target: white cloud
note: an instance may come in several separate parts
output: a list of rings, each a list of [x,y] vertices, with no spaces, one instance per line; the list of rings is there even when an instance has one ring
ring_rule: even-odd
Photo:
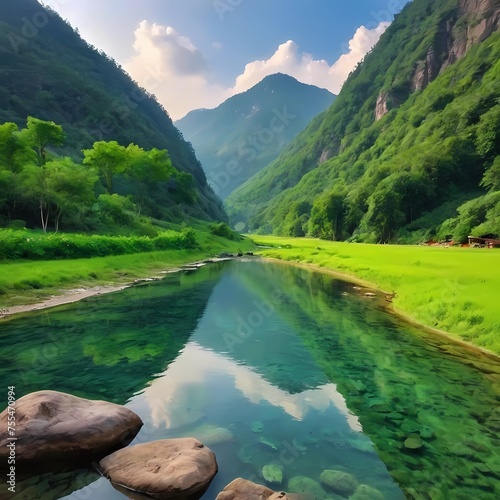
[[[134,49],[137,55],[124,65],[130,75],[149,91],[155,94],[174,119],[180,118],[192,109],[215,107],[232,95],[246,91],[267,76],[278,72],[288,74],[303,82],[327,89],[334,93],[338,94],[347,76],[377,42],[388,26],[389,22],[382,22],[375,28],[370,30],[362,26],[357,30],[346,48],[346,53],[331,65],[325,60],[314,59],[313,55],[301,51],[298,45],[292,40],[283,43],[269,59],[253,61],[247,64],[242,74],[237,77],[233,87],[227,89],[215,82],[208,63],[200,50],[186,37],[181,35],[173,28],[142,21],[135,33]],[[214,42],[213,49],[223,48]]]
[[[247,64],[243,73],[237,77],[235,86],[230,90],[234,93],[240,93],[252,87],[266,76],[279,72],[288,74],[303,82],[327,89],[338,95],[344,82],[349,74],[377,42],[390,23],[379,23],[375,29],[369,30],[363,26],[358,29],[348,44],[348,52],[341,56],[332,66],[325,60],[316,60],[311,54],[300,52],[299,47],[294,41],[290,40],[279,46],[276,52],[268,60],[255,61]]]
[[[192,109],[203,107],[213,107],[219,104],[226,91],[223,87],[211,82],[210,68],[203,54],[194,45],[189,38],[181,35],[173,27],[166,27],[142,21],[135,32],[134,48],[137,54],[123,66],[135,80],[158,98],[174,119],[180,118]]]
[[[152,426],[156,429],[174,429],[201,421],[210,405],[210,387],[204,384],[215,374],[233,377],[235,388],[251,403],[257,405],[263,402],[282,409],[295,420],[303,421],[312,410],[323,412],[333,406],[345,419],[349,427],[356,432],[362,432],[362,427],[357,417],[350,412],[343,397],[337,389],[336,385],[329,383],[295,394],[291,394],[271,384],[253,369],[236,362],[230,358],[206,349],[195,342],[189,342],[178,357],[169,365],[167,370],[139,395],[135,396],[128,406],[139,414],[144,401],[149,405]]]

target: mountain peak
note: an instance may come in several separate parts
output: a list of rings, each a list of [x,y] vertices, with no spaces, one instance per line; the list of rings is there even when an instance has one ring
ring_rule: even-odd
[[[277,73],[266,77],[256,85],[245,92],[233,96],[213,110],[194,110],[176,123],[186,139],[192,143],[205,169],[209,181],[221,197],[226,197],[235,189],[280,154],[287,143],[303,130],[312,118],[329,107],[336,97],[328,91],[314,86],[301,83],[291,76],[281,73]]]

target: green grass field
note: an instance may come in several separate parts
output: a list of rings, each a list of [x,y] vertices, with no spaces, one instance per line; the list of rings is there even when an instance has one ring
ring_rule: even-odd
[[[395,310],[424,325],[446,331],[476,345],[500,354],[500,250],[412,246],[372,245],[329,242],[313,239],[299,239],[259,236],[255,238],[256,244],[276,247],[258,250],[262,256],[313,265],[329,269],[366,282],[374,287],[387,292],[395,291],[397,295],[393,302]]]
[[[263,256],[325,268],[359,280],[384,291],[398,293],[393,303],[395,310],[424,325],[446,331],[476,345],[500,354],[500,251],[481,249],[378,245],[335,243],[312,239],[298,239],[258,236],[255,243],[272,247],[258,251]],[[172,250],[85,259],[40,261],[0,261],[0,309],[15,305],[35,303],[61,291],[81,286],[115,285],[129,282],[135,279],[150,276],[158,271],[212,256],[224,251],[253,250],[253,242],[249,239],[242,241],[233,241],[201,231],[195,231],[200,246],[196,249]]]
[[[87,286],[91,287],[101,285],[116,285],[130,282],[137,278],[149,277],[159,271],[214,256],[222,252],[248,251],[253,249],[252,240],[233,241],[210,234],[205,231],[196,231],[199,249],[170,250],[104,257],[42,261],[38,260],[34,261],[0,261],[0,310],[15,305],[30,304],[45,300],[49,296],[60,293],[65,290]]]

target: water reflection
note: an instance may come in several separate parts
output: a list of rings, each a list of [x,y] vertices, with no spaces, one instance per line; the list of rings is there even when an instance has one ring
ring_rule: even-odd
[[[235,262],[207,267],[188,275],[171,276],[163,282],[142,286],[43,314],[31,315],[1,325],[1,380],[21,379],[23,393],[46,388],[127,404],[146,422],[135,442],[190,435],[203,440],[216,452],[221,470],[204,498],[211,499],[237,475],[262,482],[262,467],[276,463],[284,468],[284,482],[274,488],[285,489],[307,479],[317,498],[338,498],[319,485],[322,470],[344,470],[388,499],[411,498],[499,498],[500,481],[498,385],[500,370],[498,362],[413,329],[352,293],[352,286],[320,274],[275,264]],[[123,498],[108,482],[84,471],[66,476],[38,476],[19,486],[25,498],[59,498],[72,491],[68,498],[115,499]],[[421,444],[417,451],[404,445],[410,439]],[[49,483],[57,486],[50,494],[44,485]]]

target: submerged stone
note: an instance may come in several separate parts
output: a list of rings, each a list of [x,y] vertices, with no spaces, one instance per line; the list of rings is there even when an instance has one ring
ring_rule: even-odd
[[[420,438],[419,436],[413,436],[407,438],[404,443],[404,447],[408,450],[413,451],[418,451],[422,449],[423,447],[423,443]]]
[[[495,409],[485,422],[485,425],[490,429],[496,432],[500,432],[500,409]]]
[[[384,500],[384,495],[379,491],[365,484],[359,486],[353,495],[349,497],[349,500]]]
[[[388,414],[387,414],[385,418],[388,420],[395,421],[399,421],[404,419],[404,417],[401,413],[397,412],[392,412]]]
[[[274,439],[263,436],[259,438],[259,442],[265,447],[271,450],[276,451],[279,449],[279,443],[275,440]]]
[[[296,476],[291,479],[288,483],[288,489],[291,493],[295,493],[304,494],[308,499],[307,495],[308,495],[316,500],[324,500],[328,497],[326,493],[319,483],[308,477],[302,476]]]
[[[456,444],[450,447],[449,451],[452,455],[463,458],[470,458],[472,459],[474,455],[472,450],[460,443],[456,443]]]
[[[307,447],[303,444],[296,438],[294,438],[292,442],[294,448],[298,451],[304,452],[307,451]]]
[[[262,471],[262,475],[265,480],[269,483],[279,485],[283,482],[283,466],[276,464],[270,464],[263,467]]]
[[[248,445],[244,445],[238,452],[237,455],[240,461],[244,463],[251,463],[253,462],[254,450],[254,446],[252,445],[246,444]]]
[[[234,438],[232,432],[227,429],[213,425],[208,424],[199,427],[193,430],[188,432],[189,436],[197,439],[205,444],[209,446],[226,442],[231,442]]]
[[[363,453],[374,454],[375,452],[374,446],[372,442],[367,440],[361,439],[351,439],[347,441],[349,442],[349,443],[352,448]]]
[[[270,448],[263,446],[259,443],[245,445],[239,450],[237,455],[240,461],[244,463],[251,464],[264,464],[269,463],[276,459],[276,452]]]
[[[251,428],[252,432],[257,434],[263,432],[263,428],[264,426],[262,422],[260,421],[254,421],[252,424]]]
[[[425,426],[421,428],[419,433],[421,438],[426,439],[426,440],[433,439],[435,436],[434,431],[429,427],[425,427]]]
[[[335,492],[348,496],[354,493],[358,487],[358,483],[356,477],[350,473],[337,470],[324,470],[320,476],[320,482]]]

